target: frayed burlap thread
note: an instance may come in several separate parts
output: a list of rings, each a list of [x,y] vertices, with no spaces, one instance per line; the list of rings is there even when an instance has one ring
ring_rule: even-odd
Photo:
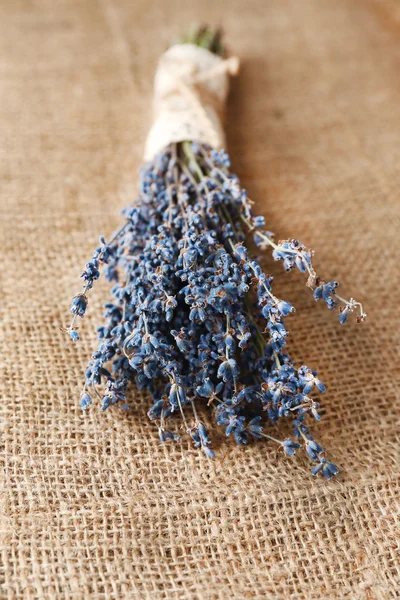
[[[398,267],[396,251],[399,226],[400,140],[398,121],[399,14],[395,0],[246,2],[213,0],[141,3],[124,0],[1,3],[0,206],[0,311],[1,367],[0,597],[6,600],[34,599],[243,600],[393,600],[400,589],[399,547],[398,332]],[[227,114],[228,144],[234,168],[278,238],[298,237],[316,250],[315,263],[322,275],[341,281],[343,294],[363,299],[368,316],[366,324],[340,326],[333,314],[313,302],[300,274],[286,274],[267,257],[264,262],[276,277],[275,290],[298,309],[289,322],[291,352],[298,362],[316,367],[327,387],[318,437],[342,472],[332,483],[311,477],[306,456],[286,457],[266,442],[237,448],[222,435],[212,440],[219,457],[211,463],[183,437],[181,445],[162,445],[146,415],[149,400],[130,388],[131,411],[80,412],[79,401],[83,370],[93,345],[108,287],[101,283],[90,297],[88,318],[81,325],[82,342],[73,346],[57,328],[66,323],[69,300],[80,287],[79,274],[102,232],[106,236],[119,224],[118,211],[134,199],[143,146],[150,123],[153,76],[157,61],[174,31],[199,18],[224,25],[230,50],[242,59],[241,75],[233,80]]]

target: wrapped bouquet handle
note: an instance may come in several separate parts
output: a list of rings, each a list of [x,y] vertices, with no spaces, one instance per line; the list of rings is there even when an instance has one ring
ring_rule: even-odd
[[[239,59],[235,57],[224,59],[204,48],[191,44],[178,44],[169,48],[160,58],[155,76],[153,97],[154,111],[154,121],[147,138],[144,156],[145,160],[151,160],[171,143],[177,143],[189,140],[219,148],[225,147],[224,120],[226,102],[229,86],[228,75],[237,75],[239,68]]]
[[[75,342],[79,339],[77,320],[86,313],[89,293],[103,266],[106,278],[112,283],[111,298],[105,305],[105,323],[97,328],[100,342],[88,365],[80,403],[85,411],[97,398],[103,411],[116,404],[127,409],[127,386],[132,380],[149,398],[148,418],[156,424],[160,441],[172,440],[192,443],[211,459],[214,455],[209,424],[214,421],[239,445],[262,439],[274,442],[289,456],[302,447],[314,466],[312,472],[330,478],[339,471],[312,436],[308,424],[310,417],[319,421],[317,394],[326,391],[316,372],[304,365],[296,366],[286,349],[286,319],[296,309],[275,295],[272,276],[265,272],[246,246],[249,235],[260,249],[272,249],[272,255],[288,271],[296,268],[303,273],[316,301],[324,301],[330,310],[339,309],[339,320],[343,324],[351,312],[358,311],[357,321],[362,322],[366,316],[360,303],[351,298],[347,300],[337,294],[338,282],[322,280],[313,268],[313,252],[297,240],[275,241],[272,233],[264,228],[264,219],[253,214],[252,203],[235,174],[231,173],[229,156],[224,149],[223,117],[228,89],[228,75],[238,73],[237,58],[223,59],[220,32],[198,27],[161,57],[156,75],[154,93],[154,121],[146,143],[145,154],[146,162],[140,172],[138,200],[123,211],[124,223],[108,242],[103,237],[83,272],[84,288],[73,300],[70,310],[73,316],[70,325],[64,329]],[[269,427],[282,419],[292,422],[294,438],[281,439],[271,434]]]

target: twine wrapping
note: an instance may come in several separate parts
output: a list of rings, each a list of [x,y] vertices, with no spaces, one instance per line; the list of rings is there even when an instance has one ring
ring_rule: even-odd
[[[144,155],[145,161],[149,160],[171,143],[188,140],[208,144],[213,147],[220,148],[226,146],[223,125],[226,101],[229,88],[229,75],[237,75],[239,67],[238,57],[232,57],[226,60],[203,48],[190,44],[179,44],[171,47],[162,55],[156,72],[154,86],[154,121],[147,138]]]

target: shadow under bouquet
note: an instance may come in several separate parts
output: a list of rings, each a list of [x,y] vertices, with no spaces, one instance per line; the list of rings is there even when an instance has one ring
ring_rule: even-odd
[[[313,462],[313,474],[321,473],[329,479],[338,472],[337,466],[327,460],[323,449],[310,433],[306,419],[320,419],[315,392],[324,393],[325,387],[314,370],[304,365],[296,366],[286,351],[287,330],[285,321],[295,310],[291,304],[275,296],[272,276],[263,272],[259,262],[248,250],[249,237],[260,250],[271,249],[273,257],[288,271],[296,268],[303,273],[316,301],[325,302],[329,310],[338,309],[340,323],[344,323],[351,312],[358,311],[357,321],[362,322],[366,316],[360,303],[342,298],[337,292],[338,282],[322,280],[314,270],[311,251],[296,239],[275,241],[272,233],[265,230],[263,217],[254,215],[251,201],[230,168],[229,156],[224,150],[222,119],[228,88],[228,74],[235,75],[238,69],[237,58],[224,59],[220,32],[202,27],[193,29],[161,57],[155,80],[155,119],[146,143],[145,163],[140,172],[139,195],[135,203],[123,210],[124,224],[107,243],[103,237],[83,272],[84,290],[74,298],[71,306],[72,322],[65,330],[75,342],[79,339],[77,319],[86,313],[89,292],[100,275],[100,267],[112,285],[112,298],[105,306],[105,323],[98,328],[100,342],[89,363],[80,403],[85,411],[97,397],[103,411],[118,403],[125,409],[128,382],[133,381],[150,396],[148,418],[155,423],[161,440],[178,440],[182,429],[208,457],[213,458],[212,436],[198,415],[198,406],[209,405],[216,423],[239,444],[247,444],[251,438],[269,440],[281,446],[286,454],[293,455],[302,447]],[[278,439],[268,433],[268,425],[277,423],[278,419],[289,419],[293,426],[293,439]],[[177,416],[182,426],[173,426]]]

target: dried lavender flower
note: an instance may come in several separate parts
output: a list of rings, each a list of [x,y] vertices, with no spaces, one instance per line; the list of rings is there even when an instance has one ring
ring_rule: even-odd
[[[359,309],[359,322],[365,318],[362,305],[352,299],[347,301],[337,294],[337,282],[324,282],[315,272],[312,260],[314,254],[296,239],[274,242],[272,233],[264,230],[264,219],[253,215],[252,204],[236,175],[231,173],[228,153],[203,144],[187,141],[171,144],[141,169],[137,202],[123,211],[125,223],[107,244],[103,237],[82,274],[84,289],[71,302],[72,323],[66,330],[74,341],[78,338],[76,319],[84,316],[87,306],[87,294],[99,276],[101,265],[112,286],[112,300],[105,305],[105,322],[98,330],[100,345],[89,362],[80,406],[86,410],[96,395],[103,410],[118,403],[125,403],[127,383],[132,380],[153,399],[147,416],[156,423],[160,441],[180,439],[165,425],[178,415],[194,445],[212,459],[212,438],[196,412],[200,404],[210,405],[217,425],[240,446],[252,439],[268,439],[279,445],[287,455],[293,455],[302,445],[315,466],[312,474],[322,473],[328,480],[339,471],[337,467],[326,460],[323,448],[313,439],[306,424],[309,415],[319,421],[319,403],[309,395],[326,391],[316,372],[304,365],[298,369],[286,351],[287,329],[285,319],[294,312],[294,307],[274,294],[272,276],[265,273],[247,248],[248,235],[262,250],[271,247],[273,258],[282,261],[285,270],[297,269],[308,276],[307,285],[312,288],[315,300],[323,300],[332,311],[342,304],[338,320],[343,324],[349,313]],[[279,440],[266,433],[267,423],[274,424],[282,418],[291,420],[297,440]],[[209,38],[214,48],[221,48],[215,35]]]

